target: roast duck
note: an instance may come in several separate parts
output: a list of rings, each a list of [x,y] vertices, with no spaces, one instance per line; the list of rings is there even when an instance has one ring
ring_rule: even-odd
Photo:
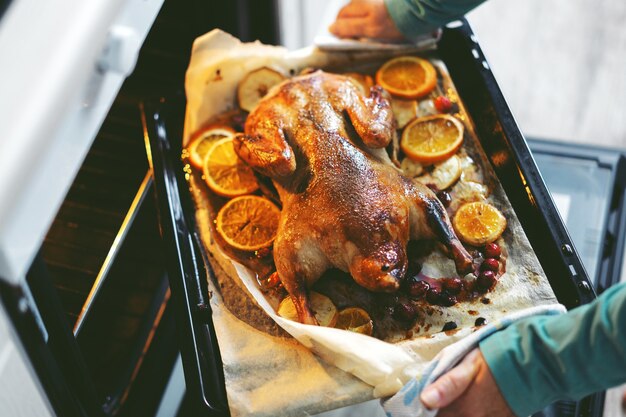
[[[458,272],[463,275],[472,270],[473,259],[457,238],[444,207],[428,187],[403,175],[391,160],[386,150],[395,135],[395,123],[390,104],[380,87],[372,87],[367,98],[347,76],[319,71],[290,79],[273,88],[246,119],[245,132],[235,137],[235,149],[240,158],[261,174],[270,177],[275,185],[282,203],[282,210],[273,252],[277,273],[295,305],[301,323],[317,324],[308,298],[308,289],[331,267],[348,272],[359,285],[376,292],[393,292],[398,290],[407,270],[407,247],[409,240],[436,239],[444,245]]]

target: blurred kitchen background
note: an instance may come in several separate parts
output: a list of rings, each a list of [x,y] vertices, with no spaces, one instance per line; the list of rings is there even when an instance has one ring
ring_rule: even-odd
[[[626,3],[622,0],[528,0],[521,2],[506,0],[488,0],[467,16],[505,96],[521,128],[528,136],[575,142],[626,148],[626,43]],[[311,44],[320,27],[326,8],[334,0],[280,0],[281,42],[291,50]]]
[[[626,24],[626,2],[622,0],[526,0],[522,2],[509,0],[488,0],[466,16],[467,17],[504,95],[522,131],[529,138],[541,138],[568,144],[572,143],[621,149],[626,153]],[[589,204],[589,208],[606,204],[603,197],[593,192],[593,187],[602,188],[604,172],[593,164],[580,168],[571,164],[570,158],[556,159],[539,155],[536,159],[550,189],[551,180],[557,181],[551,190],[563,217],[567,219],[571,201],[582,200]],[[328,21],[326,7],[332,7],[336,0],[279,0],[280,37],[282,44],[292,50],[312,44],[316,35],[324,30],[324,21]],[[571,221],[565,220],[585,262],[585,247],[600,247],[598,227],[590,224],[575,230],[571,228],[575,215],[570,215]],[[604,417],[621,417],[626,415],[621,406],[622,393],[626,390],[626,386],[608,391]],[[558,188],[563,186],[562,179],[569,176],[590,183],[592,188],[571,199],[559,192]],[[363,405],[359,413],[373,415],[374,409]],[[595,261],[586,263],[587,271],[593,273]],[[626,280],[626,256],[622,268],[622,280]],[[592,219],[601,215],[592,211],[585,218]],[[328,416],[349,415],[331,411]]]

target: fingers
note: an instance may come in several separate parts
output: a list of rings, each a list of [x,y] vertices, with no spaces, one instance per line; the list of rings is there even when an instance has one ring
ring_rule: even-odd
[[[362,37],[366,36],[365,30],[366,30],[368,21],[367,17],[351,17],[349,18],[339,18],[329,27],[329,31],[334,35],[341,38],[355,38]]]
[[[329,26],[329,31],[334,35],[340,38],[370,38],[394,41],[402,40],[404,37],[398,30],[388,13],[385,5],[382,0],[352,0],[349,4],[345,6],[340,10],[334,23]]]
[[[437,409],[445,407],[461,396],[470,385],[476,375],[479,368],[479,349],[474,349],[456,366],[424,389],[420,397],[423,404],[430,409]]]
[[[363,17],[367,16],[369,12],[367,8],[362,6],[358,4],[358,2],[353,1],[342,8],[338,13],[337,18],[344,18]]]

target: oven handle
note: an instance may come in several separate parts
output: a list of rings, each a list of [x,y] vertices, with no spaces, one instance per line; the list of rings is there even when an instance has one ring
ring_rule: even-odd
[[[185,377],[187,398],[194,410],[193,415],[229,416],[222,361],[212,319],[212,312],[208,298],[207,278],[212,278],[213,274],[208,263],[204,262],[192,219],[187,219],[184,213],[194,211],[184,210],[183,206],[192,203],[183,178],[183,169],[180,156],[180,147],[172,144],[180,142],[182,136],[168,130],[166,120],[180,116],[185,107],[183,99],[171,103],[162,99],[157,103],[143,103],[141,111],[148,156],[154,179],[160,230],[166,255],[166,262],[179,335],[179,344]]]

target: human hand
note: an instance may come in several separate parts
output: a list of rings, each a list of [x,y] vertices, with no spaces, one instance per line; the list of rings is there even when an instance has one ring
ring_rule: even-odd
[[[430,409],[440,409],[436,417],[485,417],[489,416],[508,417],[515,417],[502,395],[480,350],[475,348],[455,367],[443,375],[432,384],[425,388],[420,397],[423,404]]]
[[[329,31],[334,35],[341,38],[360,38],[362,37],[393,41],[397,41],[405,39],[400,31],[396,27],[388,12],[383,0],[353,0],[340,10],[334,23],[329,27]]]

